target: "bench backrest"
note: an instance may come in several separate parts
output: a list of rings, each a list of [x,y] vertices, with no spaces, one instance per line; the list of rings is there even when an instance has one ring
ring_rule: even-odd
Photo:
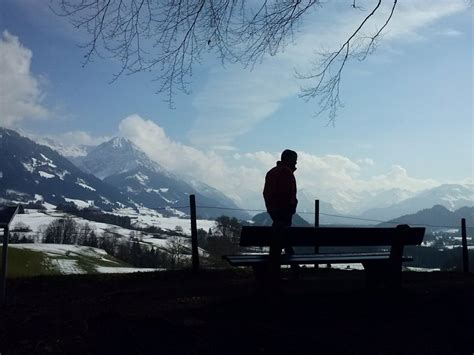
[[[393,228],[365,228],[343,227],[283,227],[283,233],[293,246],[388,246],[396,244],[403,245],[420,245],[424,236],[425,228],[419,227],[412,228],[406,225],[401,225]],[[240,241],[240,245],[245,247],[254,246],[269,246],[275,231],[273,227],[263,226],[243,226]]]

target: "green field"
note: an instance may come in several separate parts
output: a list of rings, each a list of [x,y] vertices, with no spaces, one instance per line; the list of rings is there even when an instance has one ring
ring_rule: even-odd
[[[63,274],[58,264],[65,261],[74,264],[75,268],[81,273],[97,273],[96,267],[100,266],[109,267],[130,267],[127,264],[108,255],[106,258],[90,255],[85,255],[77,253],[65,253],[68,255],[52,255],[41,251],[9,247],[7,261],[7,278],[26,277],[45,275],[58,275]],[[2,248],[0,245],[0,256],[2,252]]]
[[[49,275],[60,274],[59,270],[56,270],[48,266],[49,264],[47,256],[44,253],[36,251],[8,248],[7,269],[7,277],[24,277],[42,275]],[[2,247],[0,247],[0,251],[4,252]]]

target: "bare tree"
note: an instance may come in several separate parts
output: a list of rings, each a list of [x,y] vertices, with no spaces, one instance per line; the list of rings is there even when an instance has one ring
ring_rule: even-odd
[[[66,244],[75,244],[77,240],[78,230],[78,224],[73,218],[67,217],[53,220],[46,228],[43,235],[43,243]]]
[[[177,89],[187,93],[187,82],[192,74],[193,66],[202,59],[203,52],[213,53],[224,62],[240,63],[251,67],[267,55],[276,55],[293,39],[299,25],[314,11],[321,11],[326,2],[319,0],[264,0],[260,1],[242,0],[52,0],[52,9],[59,15],[69,17],[76,28],[85,28],[91,39],[83,45],[86,49],[85,65],[95,56],[110,56],[121,61],[121,68],[113,80],[125,73],[152,71],[158,84],[158,92],[166,94],[171,105]],[[333,121],[339,104],[341,75],[348,60],[355,58],[362,60],[373,51],[377,40],[392,18],[398,0],[388,0],[392,5],[391,10],[377,31],[368,36],[362,34],[381,7],[383,0],[378,0],[371,9],[366,10],[355,0],[345,0],[356,11],[368,11],[361,22],[336,51],[326,53],[316,62],[313,72],[297,75],[310,83],[301,91],[305,99],[319,98],[319,113],[326,112]]]
[[[179,268],[184,266],[188,259],[184,256],[189,254],[189,239],[182,237],[171,237],[167,239],[166,250],[169,262],[171,268]]]

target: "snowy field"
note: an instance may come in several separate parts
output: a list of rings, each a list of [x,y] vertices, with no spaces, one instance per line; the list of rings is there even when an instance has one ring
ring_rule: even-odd
[[[78,260],[82,258],[89,258],[93,263],[100,260],[100,264],[94,266],[92,272],[107,273],[127,273],[132,272],[155,271],[160,269],[132,268],[122,267],[109,259],[110,257],[104,250],[74,245],[41,244],[41,235],[48,225],[56,219],[70,217],[80,224],[88,223],[90,227],[94,229],[99,238],[105,232],[111,233],[120,238],[128,240],[132,234],[140,237],[140,244],[144,244],[161,249],[168,249],[177,243],[190,248],[190,220],[176,217],[166,217],[156,211],[145,208],[140,208],[138,213],[132,209],[115,210],[113,214],[131,217],[133,227],[157,227],[165,231],[181,232],[189,237],[170,236],[165,233],[161,235],[146,233],[105,223],[88,220],[56,210],[54,205],[48,205],[46,210],[25,209],[25,214],[17,214],[12,223],[12,231],[14,232],[15,226],[27,227],[32,230],[24,234],[30,237],[34,237],[35,244],[9,244],[14,248],[25,249],[40,252],[47,257],[49,267],[62,274],[78,274],[91,272],[90,268],[84,271]],[[197,220],[197,227],[207,230],[215,226],[215,221],[207,220]],[[199,254],[204,257],[207,253],[203,249],[199,248]],[[191,256],[183,255],[184,259]]]
[[[62,212],[56,211],[52,205],[47,210],[43,211],[30,209],[26,209],[24,214],[20,214],[16,215],[12,223],[13,230],[16,224],[24,224],[32,230],[29,234],[35,234],[39,233],[54,220],[60,218],[70,217],[80,224],[87,223],[99,234],[107,231],[119,236],[128,238],[132,232],[137,233],[137,231],[101,222],[90,221],[79,217]],[[191,234],[190,220],[176,217],[165,217],[161,214],[153,210],[144,208],[140,209],[138,213],[130,209],[115,210],[114,214],[121,216],[127,216],[131,218],[133,226],[144,228],[149,227],[157,227],[164,230],[175,231],[182,231],[182,233],[189,235]],[[154,235],[143,233],[143,242],[164,247],[166,244],[166,239],[159,239]],[[197,228],[201,228],[207,231],[215,226],[215,221],[209,220],[197,220]]]
[[[157,211],[149,208],[140,207],[137,212],[131,208],[127,208],[116,210],[112,213],[121,216],[127,216],[131,218],[134,225],[138,227],[148,227],[152,226],[167,230],[174,230],[178,227],[186,234],[190,235],[191,231],[190,218],[174,217],[165,217]],[[197,228],[207,231],[215,226],[215,221],[211,220],[203,220],[197,219]]]

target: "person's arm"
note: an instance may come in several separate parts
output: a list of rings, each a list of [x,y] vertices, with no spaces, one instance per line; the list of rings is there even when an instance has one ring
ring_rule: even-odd
[[[274,207],[275,203],[274,199],[275,193],[276,188],[274,179],[271,179],[268,174],[267,174],[265,178],[265,182],[263,191],[263,195],[267,211],[270,212]]]
[[[281,177],[279,189],[279,193],[281,197],[281,203],[283,208],[290,213],[293,214],[296,212],[296,207],[298,203],[296,199],[296,182],[295,178],[293,174],[290,170],[285,170]]]

